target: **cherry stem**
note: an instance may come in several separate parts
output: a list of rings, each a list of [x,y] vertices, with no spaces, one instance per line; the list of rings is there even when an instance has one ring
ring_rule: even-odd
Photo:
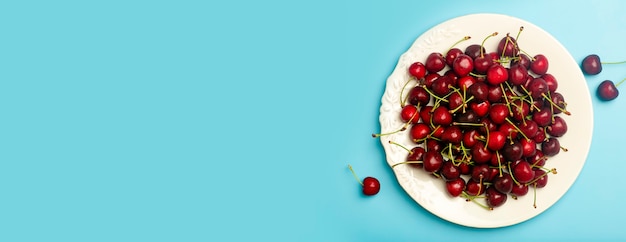
[[[436,95],[429,90],[428,88],[424,87],[424,91],[425,90],[432,96],[436,99],[440,101],[447,102],[449,101],[445,99]]]
[[[536,201],[537,193],[536,195],[537,186],[536,182],[533,187],[533,194],[534,192],[533,201],[533,207],[536,208],[537,208]]]
[[[538,177],[527,183],[525,184],[527,185],[536,183],[538,180],[545,176],[546,176],[551,173],[556,174],[556,169],[554,168],[550,169],[548,169],[548,172],[546,172],[539,177]]]
[[[617,87],[623,83],[624,83],[625,80],[626,82],[626,78],[623,79],[615,85]]]
[[[504,58],[505,50],[508,45],[510,41],[508,37],[509,35],[509,33],[507,33],[505,39],[505,43],[503,47],[501,56],[499,57],[502,59]]]
[[[423,161],[403,161],[405,162],[400,162],[395,164],[391,166],[392,169],[399,165],[404,164],[423,164]]]
[[[463,126],[485,126],[485,124],[481,123],[471,123],[457,122],[453,122],[452,125]]]
[[[613,62],[601,62],[601,64],[622,64],[626,63],[626,59],[625,61]]]
[[[468,194],[464,191],[463,190],[462,195],[465,199],[466,197],[466,201],[471,201],[476,204],[485,209],[489,210],[493,210],[493,208],[491,208],[475,200],[478,196],[472,196]]]
[[[406,125],[404,126],[400,129],[392,132],[387,133],[373,134],[372,135],[373,138],[377,138],[379,137],[393,134],[407,130],[406,129]]]
[[[396,142],[389,140],[388,143],[391,144],[396,145],[402,148],[408,152],[409,154],[410,155],[414,153],[411,150],[404,146]]]
[[[569,116],[571,113],[565,109],[561,107],[552,101],[551,97],[548,96],[544,93],[541,95],[551,103],[551,107],[555,107],[565,114]],[[626,80],[625,78],[624,80]]]
[[[400,106],[402,107],[406,106],[405,105],[406,100],[403,98],[403,94],[405,89],[408,84],[412,79],[411,77],[410,79],[406,81],[401,90],[400,95]],[[407,98],[408,100],[408,96],[407,94]]]
[[[500,177],[504,176],[502,174],[502,167],[501,160],[499,155],[499,151],[496,150],[496,155],[498,163],[499,175]]]
[[[505,120],[515,128],[526,140],[530,140],[529,139],[524,133],[525,132],[520,131],[522,130],[517,127],[509,118],[505,118]]]
[[[483,40],[480,47],[481,47],[480,51],[481,55],[480,57],[484,57],[483,48],[484,50],[484,44],[488,38],[489,39],[491,37],[498,35],[498,32],[495,32],[485,38]]]
[[[522,26],[520,26],[519,30],[516,37],[516,42],[519,43],[519,37],[521,33],[524,29],[524,27]],[[519,48],[516,44],[516,46],[519,51]]]
[[[464,37],[460,40],[454,43],[448,50],[452,49],[455,46],[460,43],[467,40],[471,39],[471,36],[466,36]]]
[[[356,180],[363,186],[364,186],[363,182],[359,179],[352,167],[351,165],[348,165],[348,167],[351,172]]]
[[[514,184],[520,185],[520,184],[515,178],[513,174],[513,170],[511,168],[511,162],[510,162],[507,164],[509,172],[511,173],[511,176],[512,180],[516,183]]]
[[[503,84],[501,83],[500,82],[500,87],[503,93],[503,97],[505,100],[507,108],[508,108],[509,114],[512,114],[513,113],[511,107],[508,96],[507,95]]]

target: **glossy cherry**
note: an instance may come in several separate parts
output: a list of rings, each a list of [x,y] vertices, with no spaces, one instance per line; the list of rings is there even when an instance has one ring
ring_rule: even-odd
[[[466,184],[465,180],[462,178],[458,177],[458,178],[452,180],[446,181],[446,189],[448,193],[449,194],[454,197],[457,197],[461,195],[465,188]]]
[[[597,94],[600,99],[604,101],[609,101],[614,99],[618,97],[619,93],[618,86],[623,83],[625,79],[621,80],[617,85],[612,82],[613,81],[607,80],[601,82],[597,89]]]
[[[430,149],[424,153],[423,169],[427,172],[432,173],[438,172],[441,168],[443,165],[444,159],[443,161],[443,156],[436,150],[430,150]]]
[[[373,177],[367,177],[362,180],[364,181],[360,181],[360,180],[354,171],[351,165],[348,165],[348,167],[355,178],[361,185],[362,187],[362,193],[365,195],[369,196],[376,195],[380,190],[380,184],[379,180]]]
[[[520,183],[527,183],[531,181],[534,177],[534,173],[529,163],[525,161],[522,161],[517,164],[512,168],[513,170],[512,174],[516,181]]]
[[[487,188],[486,193],[486,199],[488,206],[492,209],[496,207],[498,207],[504,204],[507,200],[508,196],[505,194],[500,192],[493,187],[491,186]]]
[[[534,73],[538,75],[542,75],[548,72],[549,63],[547,57],[542,54],[537,54],[539,55],[535,55],[531,61],[530,68],[530,70]]]
[[[464,54],[460,55],[454,59],[452,67],[455,73],[459,76],[464,77],[462,76],[467,76],[474,68],[474,63],[473,59],[469,56]]]
[[[592,54],[587,56],[582,60],[581,67],[584,73],[590,75],[595,75],[599,74],[602,70],[602,66],[599,55],[594,54]]]
[[[429,55],[426,60],[425,65],[427,71],[432,73],[442,71],[446,64],[444,58],[442,54],[437,52],[434,52],[430,54]]]
[[[418,79],[421,79],[425,77],[427,71],[425,66],[423,63],[419,62],[415,62],[409,66],[408,71],[410,75]]]

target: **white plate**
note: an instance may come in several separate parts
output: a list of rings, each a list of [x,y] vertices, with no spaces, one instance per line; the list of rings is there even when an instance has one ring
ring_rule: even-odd
[[[381,132],[386,133],[396,130],[404,124],[399,117],[400,110],[399,99],[403,85],[409,77],[407,71],[408,66],[416,61],[425,62],[426,56],[432,52],[440,52],[444,54],[451,45],[464,36],[472,36],[471,40],[465,41],[455,47],[463,49],[469,44],[480,44],[485,37],[494,32],[499,32],[498,36],[488,39],[484,47],[489,51],[495,50],[498,42],[509,32],[514,38],[520,27],[525,27],[519,39],[520,47],[531,55],[544,54],[549,60],[549,72],[555,76],[559,84],[558,89],[565,97],[571,116],[561,115],[568,123],[568,132],[559,139],[561,145],[568,148],[569,152],[562,152],[548,160],[546,167],[557,167],[558,174],[549,176],[548,186],[537,190],[537,208],[533,207],[532,187],[527,195],[515,200],[510,198],[504,205],[489,211],[459,197],[455,198],[448,195],[443,181],[432,177],[422,170],[418,170],[406,165],[400,165],[393,168],[398,181],[407,194],[425,209],[445,220],[468,227],[491,228],[509,226],[528,220],[538,215],[556,203],[574,183],[585,163],[591,143],[593,124],[591,97],[586,82],[578,64],[558,41],[548,33],[536,26],[523,20],[509,16],[494,14],[473,14],[452,19],[437,25],[420,36],[400,58],[392,74],[388,77],[380,111]],[[390,166],[406,159],[407,151],[397,146],[389,144],[390,140],[412,147],[414,143],[409,138],[408,131],[380,137],[385,151],[387,161]]]

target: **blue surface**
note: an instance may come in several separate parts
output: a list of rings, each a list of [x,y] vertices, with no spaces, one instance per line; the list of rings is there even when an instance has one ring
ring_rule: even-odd
[[[621,203],[626,197],[622,181],[626,167],[622,152],[626,98],[621,96],[611,102],[601,102],[593,95],[594,137],[587,162],[576,183],[560,201],[540,216],[521,224],[499,229],[472,229],[451,224],[428,213],[404,193],[386,164],[380,142],[368,135],[379,130],[378,110],[386,79],[399,57],[421,33],[442,21],[465,14],[485,12],[506,14],[525,19],[552,33],[578,60],[594,52],[606,60],[626,60],[626,51],[623,47],[626,2],[620,1],[332,1],[238,1],[211,3],[204,1],[2,1],[0,9],[0,241],[425,241],[470,239],[520,241],[537,240],[626,240],[626,232],[621,225],[626,212]],[[373,197],[360,196],[359,187],[347,168],[351,163],[360,177],[375,176],[382,182],[381,192]],[[592,94],[603,79],[620,80],[626,76],[626,66],[610,66],[600,76],[587,78]]]

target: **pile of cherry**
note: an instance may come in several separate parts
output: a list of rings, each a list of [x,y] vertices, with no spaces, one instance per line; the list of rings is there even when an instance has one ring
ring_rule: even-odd
[[[548,72],[549,63],[547,57],[541,54],[532,56],[521,49],[516,39],[508,34],[500,40],[495,50],[486,50],[483,43],[495,34],[484,39],[480,45],[472,44],[463,49],[452,47],[446,53],[432,52],[423,62],[419,61],[407,67],[410,77],[402,91],[400,103],[402,107],[400,117],[405,123],[403,127],[393,133],[406,131],[413,143],[412,147],[407,147],[394,142],[389,142],[408,150],[407,160],[394,165],[407,165],[424,171],[445,182],[445,189],[450,196],[464,198],[491,210],[504,204],[510,195],[513,199],[528,194],[530,189],[546,187],[549,174],[556,174],[556,169],[545,167],[547,159],[566,149],[560,145],[559,138],[567,133],[567,125],[561,114],[569,115],[563,95],[559,93],[557,78]],[[378,137],[386,134],[374,134]]]

